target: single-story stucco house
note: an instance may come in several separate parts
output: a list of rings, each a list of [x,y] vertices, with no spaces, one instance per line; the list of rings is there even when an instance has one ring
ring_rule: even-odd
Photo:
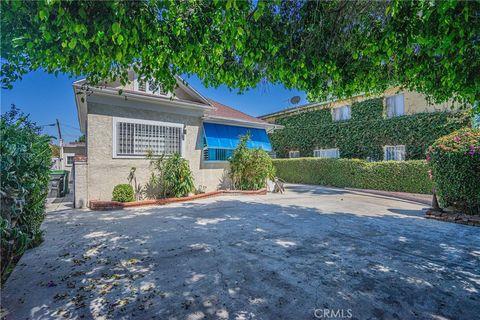
[[[267,133],[279,126],[251,116],[203,96],[178,76],[175,92],[165,92],[160,86],[144,81],[140,81],[132,71],[130,75],[131,82],[124,86],[115,82],[100,86],[88,86],[85,80],[76,81],[73,85],[80,129],[86,135],[86,157],[76,157],[74,168],[74,187],[75,207],[87,207],[90,200],[111,200],[113,187],[118,184],[126,183],[131,168],[135,166],[137,183],[143,185],[147,184],[152,172],[146,157],[147,153],[170,155],[177,152],[188,161],[193,174],[196,188],[210,191],[229,187],[227,172],[228,164],[227,159],[239,141],[239,136],[249,132],[251,136],[249,147],[258,147],[270,152],[271,148]]]

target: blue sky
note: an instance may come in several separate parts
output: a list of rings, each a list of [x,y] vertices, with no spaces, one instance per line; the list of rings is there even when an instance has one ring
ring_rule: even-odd
[[[12,102],[24,112],[30,114],[31,119],[39,125],[46,125],[54,123],[55,119],[59,119],[63,136],[66,141],[73,141],[80,136],[73,92],[71,84],[76,78],[69,78],[68,75],[60,74],[56,77],[41,71],[36,71],[25,75],[21,81],[15,82],[11,90],[1,90],[1,109],[2,113],[9,109]],[[289,99],[298,94],[302,99],[299,104],[307,103],[306,93],[295,90],[287,90],[282,85],[263,84],[242,94],[238,94],[236,90],[232,91],[222,86],[218,88],[205,88],[197,77],[185,78],[193,87],[203,95],[235,108],[251,115],[256,116],[280,110],[291,106]],[[44,132],[57,137],[57,131],[55,127],[44,126]]]

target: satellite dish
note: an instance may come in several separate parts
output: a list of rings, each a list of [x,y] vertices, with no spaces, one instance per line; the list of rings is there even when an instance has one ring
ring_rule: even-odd
[[[291,98],[290,101],[293,105],[295,105],[299,103],[301,99],[300,96],[295,96]]]

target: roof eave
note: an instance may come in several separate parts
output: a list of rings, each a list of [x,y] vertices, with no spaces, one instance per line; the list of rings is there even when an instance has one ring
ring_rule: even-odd
[[[80,132],[85,135],[85,124],[86,110],[84,110],[86,106],[85,104],[86,103],[81,101],[81,96],[85,94],[83,93],[78,93],[78,90],[82,91],[80,81],[77,81],[73,83],[72,88],[74,92],[75,100],[77,111],[77,116],[79,124]]]
[[[88,89],[95,93],[102,95],[106,95],[110,96],[121,97],[121,96],[130,98],[133,100],[137,100],[156,103],[163,103],[180,107],[191,109],[204,110],[206,111],[214,109],[211,105],[206,105],[197,103],[189,102],[185,100],[173,99],[167,98],[160,96],[147,96],[142,94],[138,94],[134,92],[128,92],[124,91],[119,95],[119,89],[111,88],[101,88],[91,87]]]
[[[194,88],[192,86],[185,84],[188,82],[184,80],[184,79],[177,75],[175,77],[179,86],[183,87],[185,90],[189,91],[198,97],[206,104],[211,106],[211,104],[206,97],[205,97],[201,94]]]
[[[201,119],[207,122],[217,123],[222,124],[226,124],[242,126],[250,127],[255,128],[263,128],[270,132],[276,129],[283,129],[284,127],[285,126],[270,123],[266,122],[257,122],[245,120],[229,118],[228,117],[212,116],[205,116]]]

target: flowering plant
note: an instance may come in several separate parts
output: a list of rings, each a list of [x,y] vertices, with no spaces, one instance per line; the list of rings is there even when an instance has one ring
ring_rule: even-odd
[[[480,214],[480,130],[476,129],[464,128],[436,140],[433,145],[429,147],[426,155],[426,159],[432,170],[428,173],[433,180],[440,204],[444,207],[450,206],[454,207],[460,211],[471,214]]]

